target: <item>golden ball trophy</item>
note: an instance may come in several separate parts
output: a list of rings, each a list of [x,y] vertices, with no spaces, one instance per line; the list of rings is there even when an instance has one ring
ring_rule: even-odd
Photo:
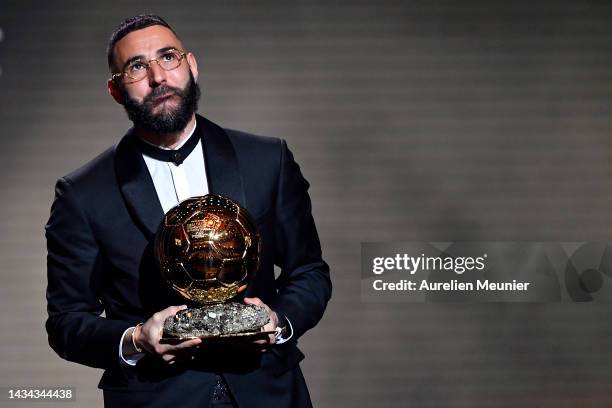
[[[219,195],[208,194],[202,197],[194,197],[183,201],[166,213],[155,236],[155,253],[162,276],[173,289],[197,307],[186,309],[167,319],[164,324],[162,340],[184,340],[198,337],[219,339],[241,337],[255,337],[270,334],[261,330],[270,317],[262,307],[229,301],[244,290],[258,268],[260,256],[260,236],[255,223],[249,213],[233,200]]]

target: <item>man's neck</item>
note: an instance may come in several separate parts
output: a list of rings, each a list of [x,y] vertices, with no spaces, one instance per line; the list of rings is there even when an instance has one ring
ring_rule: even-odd
[[[159,134],[147,132],[138,128],[136,129],[137,135],[147,142],[154,145],[168,149],[172,149],[181,144],[192,132],[196,124],[195,113],[182,131],[166,134]]]

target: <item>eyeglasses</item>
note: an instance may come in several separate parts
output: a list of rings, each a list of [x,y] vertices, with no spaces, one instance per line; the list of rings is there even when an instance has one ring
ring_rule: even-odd
[[[145,78],[150,70],[151,64],[154,60],[158,65],[159,67],[166,71],[170,71],[178,68],[185,57],[187,53],[174,49],[166,51],[158,57],[145,61],[137,60],[130,63],[123,72],[113,73],[111,79],[114,80],[121,78],[125,82],[136,82]]]

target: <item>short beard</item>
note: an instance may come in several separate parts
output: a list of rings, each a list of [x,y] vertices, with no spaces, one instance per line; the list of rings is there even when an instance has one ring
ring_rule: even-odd
[[[142,102],[138,102],[131,98],[123,88],[124,107],[129,119],[133,122],[135,127],[156,134],[170,134],[179,132],[184,130],[189,121],[197,110],[200,96],[200,89],[191,72],[189,72],[190,79],[184,89],[161,85],[155,88]],[[162,111],[154,114],[152,110],[154,98],[167,94],[168,92],[172,92],[180,98],[179,106],[175,109],[170,111]]]

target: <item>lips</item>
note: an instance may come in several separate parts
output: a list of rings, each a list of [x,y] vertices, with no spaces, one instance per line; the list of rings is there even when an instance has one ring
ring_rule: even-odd
[[[169,93],[153,98],[153,102],[156,104],[158,104],[167,100],[176,95],[175,93]]]

